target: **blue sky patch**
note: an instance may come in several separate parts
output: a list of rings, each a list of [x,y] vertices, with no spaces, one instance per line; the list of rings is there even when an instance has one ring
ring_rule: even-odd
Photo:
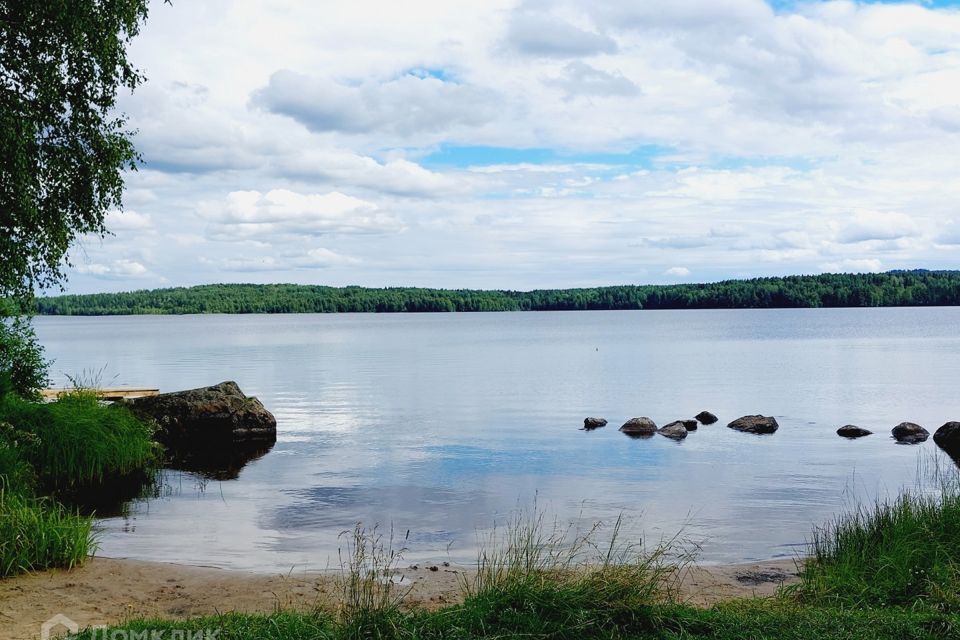
[[[439,149],[421,159],[419,163],[428,168],[435,169],[464,168],[478,166],[513,164],[597,164],[618,165],[643,168],[653,166],[660,156],[674,153],[675,149],[658,145],[642,145],[629,152],[623,153],[597,152],[576,152],[542,148],[517,148],[475,145],[442,145]]]

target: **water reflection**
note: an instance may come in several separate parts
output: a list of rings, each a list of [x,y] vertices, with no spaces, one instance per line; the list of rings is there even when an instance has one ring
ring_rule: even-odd
[[[273,448],[273,444],[265,446],[260,443],[256,446],[234,444],[227,448],[219,450],[207,449],[197,452],[186,450],[173,450],[168,453],[166,465],[169,469],[194,473],[202,477],[215,480],[236,480],[246,465],[263,457]]]

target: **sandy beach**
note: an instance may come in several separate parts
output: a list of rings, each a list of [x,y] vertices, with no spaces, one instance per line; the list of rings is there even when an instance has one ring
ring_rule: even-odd
[[[116,623],[135,618],[154,618],[177,619],[235,611],[269,613],[279,609],[298,610],[335,609],[338,597],[335,573],[313,573],[261,574],[204,567],[97,557],[72,570],[54,570],[25,575],[0,581],[0,640],[36,640],[43,622],[57,614],[65,615],[83,626]],[[723,600],[774,595],[779,586],[796,581],[796,564],[792,559],[758,563],[690,568],[683,575],[681,597],[692,605],[706,606]],[[404,568],[399,574],[408,593],[404,601],[407,606],[433,608],[457,602],[461,596],[460,584],[463,577],[469,577],[470,568],[428,564]]]

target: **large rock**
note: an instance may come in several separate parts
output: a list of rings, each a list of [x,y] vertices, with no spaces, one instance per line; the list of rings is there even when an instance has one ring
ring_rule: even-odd
[[[657,431],[657,426],[653,420],[647,417],[637,417],[629,420],[620,427],[620,431],[632,436],[653,436]]]
[[[727,427],[743,432],[759,434],[768,434],[773,433],[777,430],[779,426],[775,418],[759,415],[748,415],[737,419],[729,423]]]
[[[934,442],[942,449],[952,457],[956,458],[960,456],[960,422],[951,421],[946,423],[937,430],[933,436]]]
[[[854,425],[848,425],[841,426],[836,432],[839,436],[847,438],[859,438],[873,434],[870,430]]]
[[[718,420],[717,416],[708,411],[703,411],[698,414],[695,417],[701,424],[708,425],[716,423]]]
[[[584,419],[584,424],[583,428],[586,430],[590,430],[606,426],[608,422],[605,418],[588,417]]]
[[[929,436],[929,432],[921,426],[910,422],[903,422],[894,427],[891,432],[893,437],[900,443],[909,444],[914,444],[923,442],[927,440]]]
[[[659,433],[664,436],[676,440],[680,440],[686,438],[688,434],[688,430],[681,421],[676,421],[668,424],[658,430]]]
[[[134,414],[143,419],[152,420],[159,427],[155,438],[170,449],[192,449],[216,448],[233,445],[255,446],[272,445],[276,440],[276,420],[260,401],[243,393],[235,382],[229,381],[214,386],[129,400],[125,403]]]

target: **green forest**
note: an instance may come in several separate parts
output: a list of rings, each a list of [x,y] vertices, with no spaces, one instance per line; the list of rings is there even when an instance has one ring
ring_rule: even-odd
[[[472,312],[574,310],[789,308],[903,306],[960,306],[960,271],[897,271],[878,274],[833,274],[762,278],[701,284],[655,285],[629,285],[589,288],[522,291],[494,290],[453,290],[422,288],[393,288],[337,287],[284,284],[220,284],[115,293],[55,296],[37,299],[35,312],[42,315],[192,314],[213,313]]]

